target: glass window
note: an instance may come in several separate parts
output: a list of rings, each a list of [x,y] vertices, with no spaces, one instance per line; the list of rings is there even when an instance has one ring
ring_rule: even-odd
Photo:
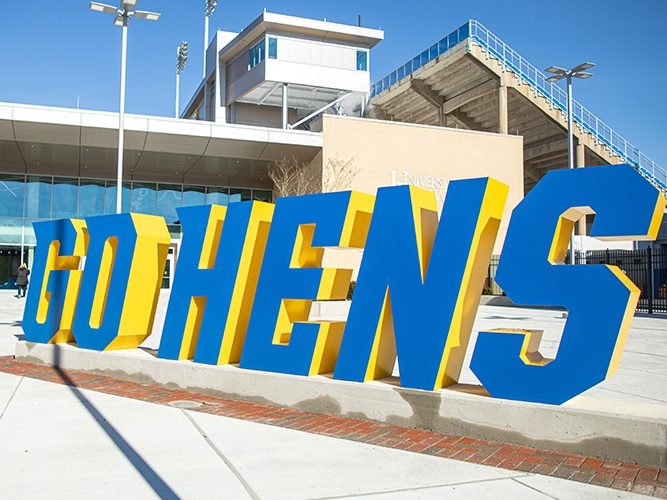
[[[53,186],[52,217],[54,219],[72,218],[77,216],[78,188],[78,179],[55,178]]]
[[[251,48],[249,52],[249,67],[253,68],[264,60],[265,56],[265,40],[261,40],[261,41]]]
[[[272,191],[266,190],[253,190],[252,195],[253,195],[253,199],[258,201],[269,202],[269,203],[273,201],[273,195]]]
[[[25,179],[23,175],[0,175],[0,216],[4,216],[23,217],[24,192],[24,181]]]
[[[366,51],[358,50],[356,54],[356,69],[359,71],[367,71],[368,69],[368,54]]]
[[[458,44],[459,40],[458,39],[458,33],[456,32],[454,32],[449,35],[448,44],[450,49],[451,48]]]
[[[249,189],[243,189],[231,188],[230,191],[229,202],[248,201],[252,199],[251,190]]]
[[[438,55],[438,45],[436,44],[429,49],[429,56],[431,60],[434,60]]]
[[[168,224],[172,224],[178,221],[178,216],[176,208],[181,207],[183,198],[182,187],[181,185],[163,184],[158,184],[157,203],[157,215],[163,216]]]
[[[93,180],[81,179],[79,190],[79,201],[78,216],[81,217],[95,216],[104,214],[105,194],[105,181],[101,180]],[[113,201],[115,209],[115,197]]]
[[[183,191],[182,206],[189,206],[206,205],[206,200],[205,187],[199,186],[184,186]]]
[[[51,200],[52,187],[51,182],[51,177],[47,177],[29,176],[26,188],[26,210],[25,217],[34,219],[41,218],[46,219],[50,218]]]
[[[116,214],[116,194],[117,190],[116,181],[109,181],[107,184],[105,196],[105,207],[104,214]],[[124,181],[122,191],[122,213],[126,213],[130,212],[130,200],[131,196],[130,183]]]
[[[421,68],[421,60],[419,56],[418,56],[414,58],[412,62],[412,71],[416,71],[420,66]]]
[[[277,59],[278,57],[278,41],[277,39],[273,37],[269,37],[268,40],[268,55],[269,59]]]
[[[143,183],[138,183],[132,182],[131,208],[131,212],[153,215],[156,213],[156,204],[157,202],[155,184]]]
[[[206,197],[206,204],[214,204],[218,205],[227,206],[229,202],[229,192],[228,188],[224,187],[209,187]]]
[[[426,65],[429,61],[429,55],[428,50],[421,53],[421,66],[422,66]]]

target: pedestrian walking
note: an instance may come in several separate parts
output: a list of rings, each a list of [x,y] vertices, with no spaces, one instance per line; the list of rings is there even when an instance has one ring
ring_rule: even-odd
[[[17,298],[25,298],[26,296],[27,287],[29,282],[28,278],[30,271],[23,262],[17,270],[17,278],[16,283],[18,287],[18,291]]]

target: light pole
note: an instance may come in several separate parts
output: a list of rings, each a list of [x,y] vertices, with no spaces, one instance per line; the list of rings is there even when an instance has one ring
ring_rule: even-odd
[[[175,118],[179,118],[179,105],[180,83],[180,76],[184,70],[187,62],[188,56],[188,41],[183,41],[177,49],[176,76],[176,85],[175,108]]]
[[[133,10],[136,6],[138,0],[121,0],[119,8],[109,5],[91,1],[89,6],[91,10],[115,15],[114,26],[122,26],[121,65],[120,98],[119,113],[119,129],[117,179],[116,208],[116,213],[121,213],[122,208],[123,153],[124,147],[124,119],[125,97],[126,69],[127,43],[127,28],[131,17],[153,21],[156,21],[160,19],[161,14],[153,12]]]
[[[588,79],[594,75],[585,71],[595,66],[595,63],[586,62],[572,68],[568,69],[552,66],[546,69],[545,71],[554,75],[546,79],[547,82],[555,82],[565,78],[567,82],[567,123],[568,145],[568,169],[574,169],[574,147],[573,124],[573,117],[572,78]],[[574,236],[571,236],[570,243],[569,256],[571,265],[575,265],[574,240]]]
[[[206,77],[206,53],[209,42],[209,18],[214,12],[218,2],[218,0],[206,0],[205,13],[205,23],[204,38],[203,61],[203,79],[207,78]]]

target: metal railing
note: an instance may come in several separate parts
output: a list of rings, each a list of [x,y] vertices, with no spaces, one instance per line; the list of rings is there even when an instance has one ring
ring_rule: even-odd
[[[371,97],[378,95],[446,52],[463,42],[473,43],[481,47],[492,57],[498,60],[504,68],[513,72],[524,83],[528,84],[537,94],[545,98],[551,107],[560,110],[564,115],[567,110],[567,93],[554,83],[545,81],[549,78],[476,20],[471,20],[375,84],[371,88]],[[629,142],[578,102],[573,100],[573,116],[575,124],[592,135],[594,139],[605,146],[611,152],[617,155],[625,162],[630,164],[663,191],[667,193],[667,172],[644,154],[635,146]]]
[[[576,264],[604,264],[618,266],[629,279],[640,289],[641,293],[637,308],[637,311],[652,313],[667,313],[667,248],[649,248],[639,250],[604,250],[581,252],[577,251]]]
[[[637,311],[653,314],[660,313],[667,313],[667,248],[650,248],[633,250],[610,250],[576,251],[575,261],[577,265],[610,265],[617,266],[639,289],[641,293],[637,307]],[[495,279],[499,261],[499,257],[495,255],[490,260],[488,272],[483,291],[484,295],[504,295],[502,290]],[[564,261],[569,264],[569,257]]]

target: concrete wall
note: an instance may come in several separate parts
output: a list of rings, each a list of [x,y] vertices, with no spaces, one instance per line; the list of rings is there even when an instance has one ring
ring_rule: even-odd
[[[234,111],[235,124],[278,128],[282,128],[282,108],[271,106],[261,106],[254,104],[238,102],[234,104],[235,113]],[[297,111],[293,108],[289,110],[288,122],[293,123],[297,121]]]
[[[351,187],[359,191],[375,194],[378,187],[405,184],[411,184],[435,191],[440,209],[448,180],[491,176],[509,185],[510,189],[508,201],[494,251],[500,253],[511,211],[523,197],[524,176],[523,171],[523,142],[521,137],[437,127],[326,115],[324,121],[323,164],[335,158],[345,161],[354,159],[353,164],[356,174]]]

